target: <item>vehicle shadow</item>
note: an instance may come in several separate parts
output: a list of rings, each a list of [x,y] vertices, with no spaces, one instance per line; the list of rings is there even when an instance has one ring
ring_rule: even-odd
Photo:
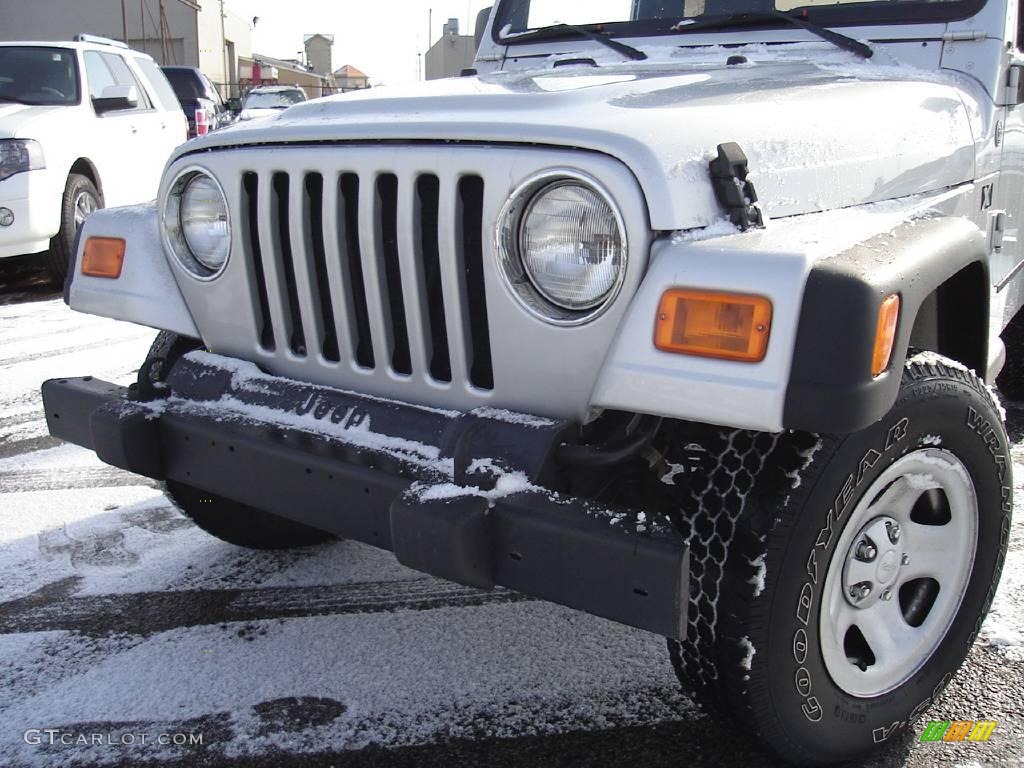
[[[0,305],[5,305],[52,300],[61,296],[61,287],[54,284],[43,266],[40,254],[0,259]]]

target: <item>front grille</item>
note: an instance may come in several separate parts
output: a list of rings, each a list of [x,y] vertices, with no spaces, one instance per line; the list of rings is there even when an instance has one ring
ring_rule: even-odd
[[[441,384],[465,382],[480,390],[493,390],[494,380],[483,264],[484,179],[470,174],[449,179],[425,172],[410,178],[386,171],[341,171],[333,173],[272,171],[243,173],[240,212],[246,258],[251,260],[255,290],[251,292],[259,346],[265,352],[334,363],[348,361],[370,372],[384,365],[397,377],[425,376]]]

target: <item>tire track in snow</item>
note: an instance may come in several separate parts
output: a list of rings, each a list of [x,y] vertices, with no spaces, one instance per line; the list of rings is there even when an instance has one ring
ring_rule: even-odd
[[[42,470],[24,470],[0,472],[0,494],[8,493],[97,488],[102,487],[130,487],[137,486],[158,487],[158,481],[111,467],[69,467],[56,472],[50,469]]]
[[[0,604],[0,634],[65,630],[95,637],[117,633],[145,636],[177,628],[237,622],[318,616],[459,608],[527,601],[525,596],[503,589],[486,592],[429,578],[327,586],[207,589],[98,595],[75,597],[74,593],[82,581],[82,577],[72,576],[45,586],[25,597]]]
[[[9,458],[21,455],[64,445],[66,441],[47,435],[8,442],[0,442],[0,459]]]

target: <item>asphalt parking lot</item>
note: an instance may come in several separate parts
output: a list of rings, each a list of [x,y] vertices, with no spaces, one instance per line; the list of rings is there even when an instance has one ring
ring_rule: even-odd
[[[39,383],[50,376],[92,374],[124,383],[131,379],[155,332],[69,311],[31,260],[0,262],[0,766],[623,766],[775,766],[745,733],[703,714],[679,691],[661,638],[507,592],[483,593],[430,579],[399,566],[390,554],[346,541],[289,553],[253,553],[213,540],[178,514],[151,482],[105,466],[85,451],[48,437],[39,401]],[[1024,525],[1017,516],[1000,594],[980,640],[951,686],[925,719],[995,719],[999,723],[989,743],[920,743],[911,735],[897,742],[871,766],[1024,766],[1024,712],[1019,697],[1024,674]],[[1023,404],[1007,404],[1016,465],[1016,502],[1024,509],[1024,408]],[[48,744],[46,730],[75,736],[75,743]],[[79,734],[104,736],[101,743],[76,743]],[[174,743],[199,734],[203,743]]]

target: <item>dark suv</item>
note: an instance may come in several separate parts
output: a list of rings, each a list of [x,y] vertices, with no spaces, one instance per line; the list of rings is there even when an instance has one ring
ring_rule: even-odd
[[[198,68],[183,66],[163,66],[162,70],[171,84],[188,121],[188,135],[190,139],[233,123],[237,113],[228,105],[232,100],[225,102],[208,77]]]

